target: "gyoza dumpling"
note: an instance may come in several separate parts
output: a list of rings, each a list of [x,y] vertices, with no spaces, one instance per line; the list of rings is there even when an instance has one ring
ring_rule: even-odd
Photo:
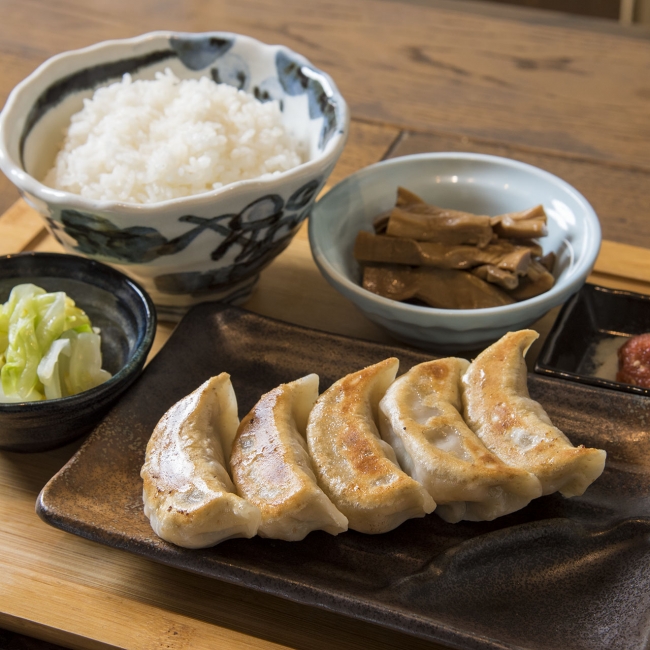
[[[143,497],[145,513],[157,535],[165,540],[186,548],[204,548],[233,537],[252,537],[256,534],[261,518],[259,509],[238,496],[226,468],[228,454],[238,426],[236,398],[228,374],[222,373],[207,381],[192,393],[171,407],[158,423],[147,445],[145,462],[141,472],[144,482]]]
[[[490,520],[522,508],[543,492],[539,480],[527,471],[508,466],[488,450],[467,426],[460,413],[462,409],[460,377],[467,369],[469,362],[458,358],[448,358],[418,364],[391,385],[379,405],[379,421],[381,435],[394,449],[401,466],[409,475],[422,484],[437,503],[436,513],[447,521],[454,523],[464,519],[474,521]]]
[[[319,484],[335,505],[348,519],[350,528],[365,533],[382,533],[393,529],[409,518],[423,516],[435,510],[435,502],[422,486],[400,469],[393,450],[378,434],[376,423],[379,402],[396,375],[399,363],[397,359],[391,358],[340,379],[320,396],[310,415],[307,430],[308,448],[313,460]]]
[[[465,420],[487,447],[507,464],[524,469],[534,474],[542,484],[543,495],[559,491],[566,497],[581,495],[592,482],[599,477],[605,467],[606,451],[573,446],[566,436],[553,425],[541,405],[529,397],[527,385],[527,370],[524,357],[531,344],[539,337],[532,329],[509,333],[480,354],[472,363],[462,379],[464,388],[463,399]]]
[[[333,535],[348,530],[347,518],[339,512],[317,484],[304,437],[309,414],[318,396],[319,376],[312,374],[293,382],[281,385],[263,396],[240,424],[233,446],[231,464],[233,480],[239,494],[260,509],[262,518],[258,531],[259,536],[292,541],[302,540],[312,530],[322,529]]]

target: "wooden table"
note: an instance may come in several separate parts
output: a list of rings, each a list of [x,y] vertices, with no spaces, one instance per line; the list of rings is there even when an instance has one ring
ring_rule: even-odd
[[[110,38],[125,37],[156,29],[235,31],[292,47],[332,74],[351,107],[353,119],[349,143],[331,180],[332,184],[359,168],[388,156],[424,151],[458,150],[494,153],[530,162],[563,177],[585,195],[600,215],[605,241],[591,282],[650,293],[650,39],[650,31],[597,21],[477,3],[442,0],[311,0],[241,0],[237,2],[188,0],[184,2],[105,0],[4,0],[0,1],[0,102],[13,86],[51,54]],[[434,644],[325,612],[171,569],[49,528],[34,515],[34,500],[42,487],[79,447],[75,444],[56,451],[26,455],[0,452],[0,626],[75,648],[301,648],[437,648]],[[288,249],[263,273],[258,289],[245,307],[256,312],[308,326],[378,341],[391,340],[324,282],[312,261],[304,227]],[[37,217],[21,200],[6,180],[0,180],[0,224],[0,254],[26,250],[60,250]],[[164,343],[173,326],[163,323],[159,329],[156,350]],[[539,324],[543,332],[553,322],[554,312]]]

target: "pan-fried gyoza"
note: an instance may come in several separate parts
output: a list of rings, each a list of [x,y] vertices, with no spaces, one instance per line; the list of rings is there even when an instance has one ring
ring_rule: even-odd
[[[580,496],[604,469],[606,451],[573,446],[567,437],[552,424],[543,407],[528,396],[524,355],[538,335],[529,329],[508,334],[480,354],[471,364],[464,359],[448,358],[418,364],[396,380],[399,361],[393,357],[342,377],[318,397],[318,377],[312,374],[277,387],[263,395],[239,426],[235,395],[226,372],[210,380],[176,404],[162,417],[149,442],[143,468],[145,513],[157,535],[172,543],[194,549],[235,537],[261,536],[297,542],[316,529],[335,535],[350,529],[369,534],[389,532],[406,520],[436,512],[447,522],[491,520],[525,507],[532,499],[558,491],[566,497]]]

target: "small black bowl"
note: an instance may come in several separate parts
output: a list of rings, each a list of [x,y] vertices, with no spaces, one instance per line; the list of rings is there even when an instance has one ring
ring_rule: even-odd
[[[618,360],[617,350],[629,337],[650,332],[650,296],[627,291],[611,289],[586,283],[563,307],[542,349],[535,366],[535,372],[595,386],[649,396],[650,389],[615,381]]]
[[[64,445],[90,431],[118,398],[135,380],[141,372],[154,339],[156,327],[156,318],[154,306],[148,294],[135,282],[120,272],[102,263],[72,255],[48,253],[23,253],[0,257],[0,305],[6,301],[12,288],[17,284],[32,283],[48,291],[64,291],[87,313],[93,325],[101,329],[103,367],[114,376],[101,385],[73,396],[36,402],[14,403],[0,403],[0,449],[13,451],[30,452],[42,451]]]

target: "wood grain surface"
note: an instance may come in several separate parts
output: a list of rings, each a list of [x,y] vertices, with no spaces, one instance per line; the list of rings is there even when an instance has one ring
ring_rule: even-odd
[[[221,30],[245,33],[267,42],[280,42],[299,51],[333,76],[357,117],[405,127],[495,138],[504,142],[530,145],[647,167],[650,136],[650,31],[639,27],[635,33],[646,38],[630,38],[627,31],[583,29],[603,22],[588,18],[558,20],[551,28],[539,21],[512,20],[507,12],[474,14],[451,3],[432,0],[425,4],[370,0],[319,0],[306,3],[301,0],[239,0],[235,3],[194,0],[178,3],[155,0],[113,0],[45,2],[41,0],[3,0],[0,33],[2,56],[0,102],[9,90],[49,55],[109,38],[132,36],[155,28],[192,31]]]
[[[354,171],[384,157],[421,151],[466,150],[504,155],[543,167],[572,183],[590,200],[600,217],[606,239],[592,279],[602,284],[650,293],[650,208],[648,201],[650,166],[650,32],[593,20],[457,0],[314,0],[310,2],[261,0],[189,0],[185,2],[106,0],[0,0],[0,103],[4,102],[12,87],[51,55],[106,39],[131,36],[156,29],[235,31],[294,48],[332,75],[348,101],[354,118],[348,145],[330,181],[330,186]],[[41,487],[75,452],[79,443],[52,452],[24,455],[0,453],[0,626],[73,648],[212,648],[379,649],[406,648],[435,650],[438,646],[375,626],[164,567],[47,527],[34,515],[34,502]],[[315,268],[303,227],[290,246],[265,272],[246,307],[262,314],[321,329],[383,342],[390,338],[327,285]],[[0,179],[0,213],[10,208],[0,219],[0,254],[29,250],[61,250],[7,180]],[[161,323],[152,355],[163,345],[174,325]],[[557,309],[537,325],[542,332],[548,331]]]

